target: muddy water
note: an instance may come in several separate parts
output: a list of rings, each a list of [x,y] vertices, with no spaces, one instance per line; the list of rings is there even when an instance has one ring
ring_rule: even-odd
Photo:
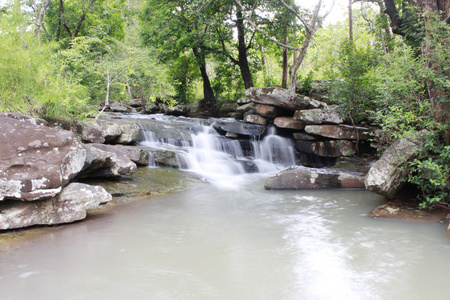
[[[430,225],[380,221],[366,218],[366,213],[381,203],[380,197],[367,191],[310,191],[282,192],[266,191],[262,188],[265,180],[264,175],[245,175],[237,178],[240,188],[221,188],[204,182],[189,191],[157,197],[120,206],[82,222],[67,227],[0,251],[0,283],[1,299],[446,299],[450,297],[448,286],[448,271],[450,267],[450,248],[438,225]]]

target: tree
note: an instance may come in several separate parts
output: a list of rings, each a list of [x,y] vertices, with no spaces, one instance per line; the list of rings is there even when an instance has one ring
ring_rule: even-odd
[[[157,46],[160,51],[160,58],[164,61],[176,60],[182,55],[189,57],[188,52],[191,52],[198,68],[200,72],[203,84],[203,91],[205,108],[214,113],[216,108],[216,100],[207,71],[206,60],[209,55],[217,50],[217,46],[214,38],[210,31],[210,23],[208,19],[212,14],[207,11],[213,8],[204,5],[203,1],[187,1],[189,0],[173,1],[147,0],[147,1],[141,14],[142,28],[141,32],[144,43],[148,45]]]
[[[298,29],[304,30],[304,34],[301,47],[297,47],[285,44],[274,37],[270,35],[253,21],[254,16],[254,12],[250,12],[250,15],[246,17],[247,21],[258,31],[264,35],[265,37],[283,48],[298,51],[298,55],[295,56],[294,61],[289,71],[289,91],[295,91],[296,87],[296,80],[297,72],[307,52],[310,43],[313,36],[319,28],[327,14],[320,16],[320,10],[322,6],[322,0],[319,0],[312,13],[305,16],[305,14],[299,11],[298,7],[291,6],[283,0],[277,0],[293,14],[297,20]],[[241,0],[235,0],[238,5],[244,10]]]

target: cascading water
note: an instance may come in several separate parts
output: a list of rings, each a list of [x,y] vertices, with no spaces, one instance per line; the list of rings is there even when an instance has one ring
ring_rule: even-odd
[[[216,182],[222,182],[237,175],[248,173],[263,173],[279,171],[295,164],[296,158],[292,140],[276,135],[275,127],[269,127],[267,135],[262,139],[258,136],[252,136],[246,139],[232,139],[218,133],[213,126],[216,120],[207,121],[198,119],[166,117],[161,115],[148,117],[156,122],[150,122],[142,117],[141,127],[144,133],[146,140],[141,143],[143,147],[165,149],[176,152],[180,168],[195,172],[209,181]]]

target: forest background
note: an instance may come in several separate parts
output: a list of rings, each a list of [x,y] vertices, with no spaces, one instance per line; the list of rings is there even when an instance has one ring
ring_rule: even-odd
[[[397,139],[424,129],[428,131],[424,145],[417,150],[417,158],[411,163],[412,171],[408,181],[419,186],[423,205],[447,205],[450,200],[450,133],[449,129],[450,111],[450,12],[448,0],[378,0],[350,1],[345,19],[332,24],[324,22],[331,7],[320,1],[313,7],[305,7],[291,0],[262,1],[254,0],[48,0],[17,0],[2,3],[0,11],[0,112],[15,111],[47,118],[83,119],[97,114],[100,104],[111,101],[128,103],[132,99],[138,98],[147,102],[164,101],[170,105],[202,102],[213,114],[223,103],[235,101],[244,95],[245,88],[253,87],[282,86],[307,95],[314,79],[326,81],[330,99],[354,125],[363,122],[380,127],[383,133],[373,137],[385,147]]]

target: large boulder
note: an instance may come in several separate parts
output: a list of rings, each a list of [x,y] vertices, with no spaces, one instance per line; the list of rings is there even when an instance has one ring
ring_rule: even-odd
[[[0,146],[0,201],[8,199],[31,201],[56,196],[62,188],[81,171],[84,166],[86,158],[86,150],[75,134],[69,131],[38,125],[32,122],[4,117],[0,117],[0,134],[2,142]]]
[[[99,119],[98,122],[100,126],[102,131],[102,135],[106,143],[117,144],[128,144],[137,143],[143,140],[144,138],[141,132],[139,125],[135,123],[122,122],[118,122],[110,121]]]
[[[228,132],[234,133],[245,136],[258,136],[262,135],[265,131],[265,127],[260,125],[240,122],[238,121],[218,121],[220,122],[216,122],[213,126],[219,133],[225,134]]]
[[[306,108],[310,105],[309,98],[289,91],[289,90],[278,87],[260,88],[253,87],[246,90],[245,94],[247,98],[256,103],[275,106],[290,110],[296,110]]]
[[[366,188],[374,192],[385,196],[390,199],[394,198],[405,184],[403,180],[408,173],[407,162],[412,160],[415,156],[415,151],[424,141],[423,137],[426,133],[426,129],[407,136],[396,141],[385,151],[379,160],[374,163],[369,172],[365,181]]]
[[[9,201],[0,203],[0,230],[23,228],[35,225],[51,225],[74,222],[86,218],[87,210],[95,208],[101,204],[108,202],[112,199],[111,195],[103,188],[99,186],[92,186],[80,183],[69,183],[61,192],[58,196],[49,199],[30,202],[25,202]]]
[[[364,180],[365,176],[363,173],[355,172],[351,172],[346,170],[340,169],[306,168],[308,167],[298,166],[287,169],[279,173],[275,176],[268,179],[265,185],[265,189],[327,189],[350,188],[364,188]]]
[[[88,123],[78,122],[76,128],[77,128],[77,132],[81,140],[86,143],[103,143],[105,142],[105,138],[103,135],[102,127],[98,124],[94,123]],[[117,126],[116,128],[120,131]]]
[[[323,137],[335,139],[352,140],[367,140],[370,136],[366,133],[371,130],[369,128],[348,126],[349,125],[308,125],[304,128],[306,132],[313,135],[318,135]]]
[[[170,150],[160,149],[150,149],[149,151],[153,161],[154,165],[159,166],[178,168],[182,167],[181,163],[176,152]]]
[[[314,141],[296,140],[295,146],[297,150],[304,153],[313,154],[324,157],[333,157],[350,156],[354,155],[357,151],[356,144],[351,141],[345,140]]]
[[[137,168],[136,164],[130,160],[126,153],[119,148],[112,145],[98,144],[86,144],[86,148],[88,152],[85,165],[81,177],[118,177],[124,175],[130,175],[136,172]]]
[[[341,114],[335,110],[326,109],[322,109],[316,108],[318,109],[301,110],[297,110],[294,114],[294,119],[298,120],[303,121],[310,124],[319,124],[326,123],[343,124],[344,120]]]

